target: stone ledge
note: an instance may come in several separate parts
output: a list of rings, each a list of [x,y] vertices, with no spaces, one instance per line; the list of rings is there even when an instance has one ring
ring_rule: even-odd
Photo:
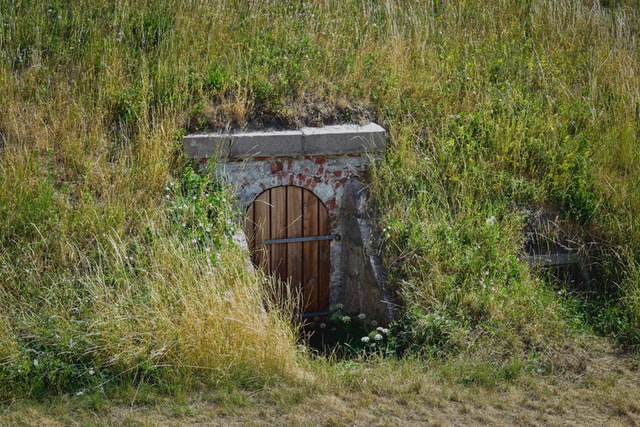
[[[259,157],[292,157],[310,155],[336,155],[360,153],[372,153],[385,151],[386,145],[386,132],[382,127],[374,123],[361,126],[357,125],[339,125],[316,128],[305,127],[299,130],[281,131],[252,132],[233,134],[193,134],[183,137],[183,146],[188,157],[200,159],[214,157],[224,157],[232,159],[239,159]]]

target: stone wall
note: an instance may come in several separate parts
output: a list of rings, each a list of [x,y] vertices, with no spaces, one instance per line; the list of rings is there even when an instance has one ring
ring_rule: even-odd
[[[386,282],[386,271],[377,250],[375,237],[372,229],[368,203],[369,197],[366,187],[356,178],[351,178],[345,187],[343,214],[344,233],[342,240],[342,246],[344,273],[343,282],[343,301],[345,312],[352,313],[365,312],[370,318],[385,322],[393,320],[395,304],[389,291],[385,286]]]

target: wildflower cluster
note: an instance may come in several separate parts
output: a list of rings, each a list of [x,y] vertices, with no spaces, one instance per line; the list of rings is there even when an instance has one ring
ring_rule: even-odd
[[[364,312],[354,316],[342,314],[343,304],[332,305],[328,319],[316,318],[308,324],[306,329],[310,331],[309,343],[312,347],[331,352],[336,352],[344,356],[368,354],[390,355],[395,353],[395,340],[392,336],[390,329],[380,326],[375,319],[370,319]]]
[[[379,350],[384,349],[384,345],[388,342],[390,331],[388,328],[378,327],[374,330],[373,330],[367,335],[362,336],[360,340],[363,345],[363,349],[365,350],[377,352]]]

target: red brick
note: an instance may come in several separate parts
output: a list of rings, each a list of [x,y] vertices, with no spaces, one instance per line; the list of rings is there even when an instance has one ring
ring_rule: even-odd
[[[276,162],[271,162],[270,167],[271,165],[271,173],[274,174],[277,172],[281,172],[283,170],[283,166],[282,162],[278,161],[274,161]]]

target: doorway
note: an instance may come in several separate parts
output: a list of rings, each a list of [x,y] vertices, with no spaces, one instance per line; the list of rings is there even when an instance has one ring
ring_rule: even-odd
[[[330,241],[338,237],[329,233],[329,215],[326,207],[317,196],[305,188],[294,186],[279,186],[267,190],[258,195],[248,208],[245,229],[253,263],[270,275],[284,282],[289,281],[292,290],[302,296],[300,310],[305,318],[326,315],[329,310],[330,256]]]

